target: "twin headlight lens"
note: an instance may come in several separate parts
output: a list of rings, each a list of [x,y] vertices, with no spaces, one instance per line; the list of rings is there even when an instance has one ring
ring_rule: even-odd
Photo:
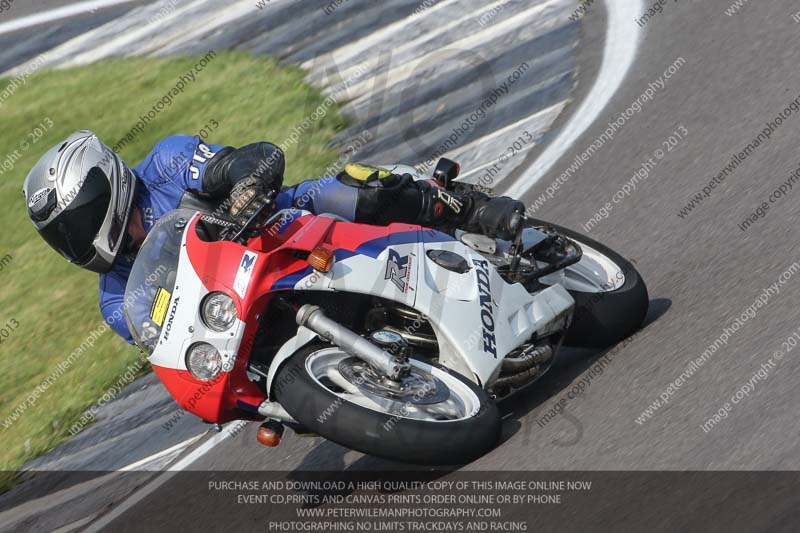
[[[233,326],[236,320],[236,307],[233,299],[224,293],[216,292],[207,296],[203,302],[201,310],[201,316],[206,326],[213,331],[220,333],[227,331]]]
[[[233,327],[236,321],[236,307],[233,299],[223,293],[217,292],[208,295],[204,300],[201,306],[201,317],[204,323],[210,330],[220,333],[227,331]],[[197,343],[191,346],[186,356],[186,365],[191,374],[199,380],[210,381],[219,376],[223,366],[222,357],[218,350],[213,346],[207,343]]]
[[[220,373],[222,369],[222,358],[218,350],[210,344],[204,343],[197,343],[190,348],[186,357],[186,364],[188,369],[193,376],[200,380],[209,381],[215,379]]]

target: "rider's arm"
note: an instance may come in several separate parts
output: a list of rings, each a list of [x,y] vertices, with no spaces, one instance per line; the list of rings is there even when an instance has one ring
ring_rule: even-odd
[[[236,149],[229,146],[217,151],[205,167],[202,180],[203,184],[202,192],[207,194],[214,198],[222,198],[228,196],[233,188],[238,182],[250,178],[254,178],[263,184],[265,191],[274,190],[279,190],[282,184],[285,167],[284,153],[276,146],[267,142],[258,142]]]
[[[426,203],[426,193],[430,186],[420,181],[414,181],[410,176],[404,177],[396,176],[367,184],[341,173],[337,176],[326,176],[316,180],[310,180],[285,189],[278,197],[278,208],[283,209],[291,208],[306,210],[315,214],[328,213],[334,214],[356,222],[385,225],[393,222],[414,223],[425,223],[424,210]]]
[[[128,329],[124,315],[124,297],[127,278],[120,273],[113,270],[109,273],[100,276],[100,304],[101,312],[105,320],[113,330],[130,344],[134,344],[133,339]]]
[[[426,180],[414,180],[411,175],[390,175],[382,178],[362,180],[349,175],[347,171],[335,176],[327,176],[317,180],[307,181],[283,191],[278,197],[278,207],[284,209],[288,208],[303,209],[316,214],[331,213],[359,223],[386,225],[396,222],[416,224],[439,229],[450,229],[456,227],[473,232],[481,232],[506,238],[512,238],[525,210],[524,204],[506,197],[490,199],[486,195],[476,191],[465,194],[457,194],[445,190]]]
[[[356,217],[356,207],[358,200],[358,190],[343,184],[333,176],[325,176],[319,179],[308,180],[296,185],[286,188],[277,196],[277,209],[294,209],[310,211],[315,214],[328,213],[337,215],[349,220],[354,221]]]

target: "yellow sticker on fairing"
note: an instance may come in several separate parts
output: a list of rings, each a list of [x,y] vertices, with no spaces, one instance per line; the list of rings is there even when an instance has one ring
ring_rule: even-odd
[[[158,327],[162,327],[168,311],[171,297],[171,293],[163,288],[159,288],[154,299],[150,314],[150,317]]]

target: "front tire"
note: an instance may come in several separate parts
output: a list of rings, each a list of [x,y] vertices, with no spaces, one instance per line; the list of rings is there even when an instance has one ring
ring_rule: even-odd
[[[439,395],[440,383],[445,384],[450,394],[447,400],[423,405],[418,402],[435,402],[437,397],[419,396],[425,387],[403,403],[380,396],[380,383],[365,388],[364,373],[358,386],[353,383],[348,365],[364,369],[359,362],[333,345],[313,343],[297,351],[279,371],[274,381],[279,384],[274,393],[276,398],[293,417],[310,430],[341,445],[367,454],[407,463],[441,465],[465,464],[488,452],[497,444],[500,432],[500,417],[496,406],[483,390],[465,378],[440,366],[412,359],[413,376],[434,377],[427,387]],[[459,406],[464,408],[458,417]]]

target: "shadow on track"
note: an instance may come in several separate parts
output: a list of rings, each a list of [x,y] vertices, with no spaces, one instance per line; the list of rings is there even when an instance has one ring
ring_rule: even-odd
[[[635,343],[638,336],[644,332],[646,328],[667,313],[672,304],[670,299],[654,299],[650,301],[645,323],[635,334],[614,346],[603,350],[574,348],[565,347],[559,351],[551,369],[540,379],[529,386],[528,390],[521,391],[514,396],[500,403],[501,414],[504,420],[500,446],[525,428],[524,419],[543,403],[557,396],[566,396],[566,391],[569,385],[604,359],[608,361],[611,356],[626,346]],[[560,415],[576,426],[577,435],[574,439],[554,442],[558,445],[569,446],[576,444],[582,435],[583,430],[579,420],[564,410]],[[529,420],[527,425],[532,426],[535,421]]]

